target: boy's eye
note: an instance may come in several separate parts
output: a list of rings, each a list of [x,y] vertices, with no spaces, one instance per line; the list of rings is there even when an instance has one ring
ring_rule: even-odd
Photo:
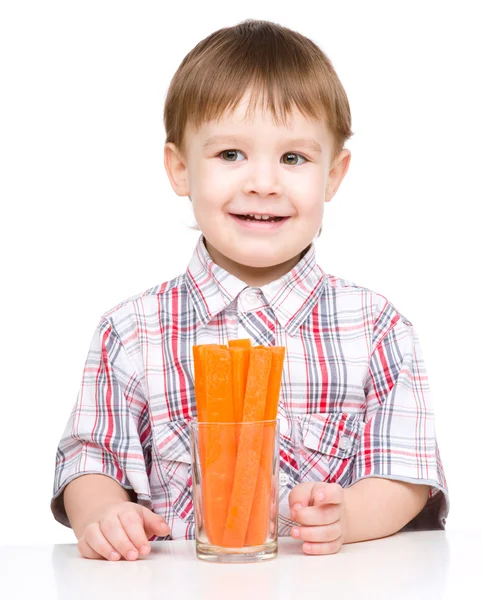
[[[220,153],[221,156],[223,156],[223,158],[227,156],[231,156],[226,160],[229,162],[236,162],[236,160],[232,160],[233,155],[234,155],[240,151],[236,150],[225,150]]]
[[[241,152],[237,150],[232,149],[228,150],[221,151],[218,156],[222,156],[227,162],[236,162],[236,154]],[[292,165],[303,164],[296,161],[296,157],[302,158],[301,159],[306,162],[307,159],[300,154],[291,152],[283,154],[283,157],[287,157],[289,160],[289,162],[284,162],[284,164]],[[295,162],[293,162],[293,157],[294,159]]]
[[[306,162],[307,159],[301,155],[297,153],[293,153],[291,152],[283,155],[283,157],[289,157],[291,160],[294,156],[296,162],[296,157],[298,157],[302,159],[302,160]],[[289,161],[291,162],[283,163],[286,164],[291,165],[295,165],[300,164],[300,163]]]

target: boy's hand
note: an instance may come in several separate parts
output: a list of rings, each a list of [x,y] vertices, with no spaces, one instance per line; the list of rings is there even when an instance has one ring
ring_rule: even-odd
[[[135,560],[140,556],[146,556],[151,549],[148,539],[154,535],[159,536],[167,536],[171,530],[163,518],[141,505],[131,502],[120,502],[110,506],[99,518],[87,525],[78,541],[78,548],[81,555],[86,558],[94,559],[105,558],[109,560],[118,560],[122,557],[128,560]]]
[[[295,525],[291,531],[292,537],[305,541],[301,549],[307,554],[332,554],[338,552],[343,544],[343,540],[346,533],[346,512],[344,500],[344,490],[339,484],[319,482],[307,482],[296,485],[289,494],[289,502],[291,519],[302,526]]]

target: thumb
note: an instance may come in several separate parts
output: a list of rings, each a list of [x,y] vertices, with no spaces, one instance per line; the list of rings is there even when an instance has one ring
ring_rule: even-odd
[[[147,508],[143,506],[141,506],[144,525],[144,528],[147,536],[150,537],[154,535],[161,537],[167,536],[170,532],[170,528],[166,522],[163,518]]]
[[[330,490],[331,484],[327,482],[316,482],[314,486],[312,487],[309,504],[311,506],[320,506],[326,503],[327,498],[330,496]]]

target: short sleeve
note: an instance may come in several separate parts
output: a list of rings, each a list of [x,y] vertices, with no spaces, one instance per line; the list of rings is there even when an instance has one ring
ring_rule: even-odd
[[[423,510],[403,529],[444,529],[449,506],[447,486],[436,437],[433,408],[427,374],[418,336],[410,322],[397,314],[386,331],[379,336],[370,359],[369,371],[365,386],[367,408],[365,425],[360,447],[355,458],[353,483],[360,479],[372,476],[431,486],[429,498]]]
[[[102,318],[94,333],[85,364],[77,400],[71,413],[57,449],[53,495],[51,502],[51,510],[56,520],[70,527],[63,503],[63,492],[67,484],[77,477],[86,474],[103,474],[115,480],[128,491],[132,500],[152,509],[148,475],[151,463],[151,431],[148,406],[139,378],[124,347],[110,322]]]

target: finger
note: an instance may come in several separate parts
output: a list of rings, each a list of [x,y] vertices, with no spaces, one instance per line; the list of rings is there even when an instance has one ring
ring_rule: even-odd
[[[293,527],[291,531],[291,536],[298,539],[308,542],[328,543],[337,540],[342,534],[340,521],[339,521],[331,525],[323,526],[299,527]]]
[[[342,502],[343,488],[337,483],[317,482],[313,487],[311,491],[311,495],[309,505],[318,506],[325,504],[338,504]]]
[[[130,540],[125,531],[117,515],[113,515],[106,518],[100,522],[100,530],[108,542],[125,558],[130,561],[138,559],[138,552],[136,548]]]
[[[151,548],[144,529],[144,524],[142,516],[138,511],[129,510],[124,513],[120,512],[118,516],[120,522],[123,527],[126,534],[129,539],[136,548],[139,554],[146,555],[150,552]]]
[[[290,509],[298,504],[302,506],[308,506],[310,499],[311,495],[311,491],[315,483],[313,482],[305,482],[296,485],[290,492],[288,498]]]
[[[78,541],[77,547],[79,552],[82,557],[89,559],[104,559],[105,557],[93,550],[86,541],[84,537],[80,537]]]
[[[107,540],[100,530],[99,523],[93,523],[85,529],[84,536],[81,537],[78,542],[78,547],[79,551],[84,558],[95,559],[104,558],[110,560],[120,560],[121,556]]]
[[[314,506],[304,507],[297,509],[293,509],[290,514],[292,520],[301,525],[311,526],[320,525],[326,526],[336,522],[340,519],[341,513],[341,509],[339,504],[332,505]]]
[[[142,515],[144,523],[144,528],[147,536],[151,538],[153,534],[159,537],[164,537],[170,535],[170,528],[166,521],[159,515],[145,507],[142,507]]]
[[[302,545],[302,549],[306,554],[315,555],[324,555],[335,554],[341,549],[342,545],[341,537],[336,540],[326,543],[320,543],[306,542]]]

